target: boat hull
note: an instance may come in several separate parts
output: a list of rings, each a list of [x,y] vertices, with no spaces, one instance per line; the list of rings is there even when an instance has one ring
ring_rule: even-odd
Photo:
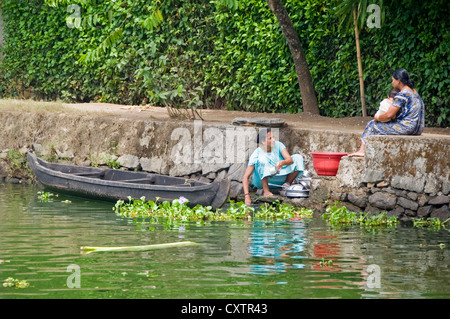
[[[38,158],[33,153],[28,153],[27,157],[29,165],[35,175],[37,180],[46,187],[61,192],[70,193],[78,196],[115,201],[120,199],[125,200],[129,198],[139,198],[143,197],[147,200],[171,201],[181,197],[188,198],[190,207],[199,204],[205,206],[210,206],[214,209],[221,207],[227,200],[230,187],[230,179],[209,183],[204,183],[180,178],[142,172],[136,172],[77,166],[64,164],[50,163]]]

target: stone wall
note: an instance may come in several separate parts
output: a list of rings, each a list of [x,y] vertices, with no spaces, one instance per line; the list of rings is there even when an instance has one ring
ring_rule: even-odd
[[[135,120],[104,115],[44,112],[20,112],[2,111],[0,117],[3,127],[0,131],[0,159],[8,149],[16,149],[24,153],[31,149],[44,159],[63,160],[79,165],[103,165],[112,161],[121,165],[121,169],[139,170],[206,181],[228,178],[232,179],[231,198],[242,196],[242,180],[249,154],[256,148],[255,139],[259,128],[214,123],[174,121]],[[380,136],[372,138],[364,158],[354,158],[344,157],[341,161],[337,177],[319,176],[315,173],[310,152],[318,151],[347,152],[355,151],[359,144],[360,133],[294,128],[287,126],[275,130],[276,138],[285,143],[291,153],[299,153],[305,156],[306,169],[313,174],[310,197],[306,199],[291,199],[292,204],[323,209],[325,200],[336,200],[354,211],[386,211],[403,219],[411,217],[439,217],[444,220],[449,217],[449,200],[450,186],[449,179],[450,137],[412,136]]]
[[[396,216],[403,220],[413,218],[437,217],[444,221],[450,218],[449,206],[450,200],[450,184],[449,180],[450,168],[450,138],[435,138],[420,136],[377,136],[371,138],[364,158],[353,158],[345,157],[341,160],[338,173],[335,177],[317,177],[312,184],[315,191],[321,190],[322,200],[326,198],[339,201],[343,205],[353,211],[379,212],[387,211],[389,215]]]

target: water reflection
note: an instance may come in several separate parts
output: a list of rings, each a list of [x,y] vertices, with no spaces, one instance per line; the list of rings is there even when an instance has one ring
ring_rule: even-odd
[[[288,222],[284,221],[280,222],[254,221],[250,231],[248,240],[249,244],[248,251],[250,256],[254,257],[251,262],[249,274],[269,275],[283,272],[290,268],[302,269],[306,265],[296,260],[304,258],[305,245],[307,241],[307,229],[303,221],[293,220]]]
[[[131,220],[117,216],[111,210],[113,204],[73,198],[71,204],[63,203],[63,198],[52,203],[41,203],[36,199],[37,188],[2,184],[0,188],[0,258],[0,282],[10,276],[29,281],[30,288],[17,290],[0,287],[0,298],[244,298],[450,298],[450,249],[449,234],[446,230],[437,232],[400,226],[396,229],[370,233],[356,227],[344,230],[332,229],[320,219],[304,220],[234,222],[186,223],[172,226]],[[187,240],[201,243],[201,246],[157,251],[112,253],[81,255],[79,247],[84,245],[99,246],[119,246],[164,243]],[[71,263],[81,266],[81,289],[66,288],[67,268]],[[378,266],[379,274],[369,271],[372,264]]]

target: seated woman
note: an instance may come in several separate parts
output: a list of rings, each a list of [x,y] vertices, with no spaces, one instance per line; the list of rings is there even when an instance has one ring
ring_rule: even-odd
[[[365,154],[365,149],[368,142],[368,137],[374,135],[420,135],[424,128],[424,105],[420,96],[414,88],[414,83],[405,69],[401,68],[394,71],[392,78],[392,86],[400,91],[395,97],[391,105],[386,113],[380,115],[376,114],[374,119],[368,123],[361,137],[361,147],[357,152],[347,155],[363,157]]]
[[[249,193],[249,177],[252,176],[252,183],[255,187],[263,189],[265,197],[274,196],[270,190],[270,186],[280,187],[284,184],[290,185],[300,172],[304,171],[304,165],[303,156],[296,154],[290,155],[284,144],[274,139],[270,128],[261,130],[257,139],[259,146],[250,156],[248,165],[243,177],[242,183],[245,196],[245,205],[251,205],[251,199]]]

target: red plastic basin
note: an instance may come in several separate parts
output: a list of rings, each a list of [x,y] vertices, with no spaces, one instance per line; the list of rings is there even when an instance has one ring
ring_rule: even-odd
[[[317,174],[320,175],[334,176],[337,174],[341,157],[348,155],[348,153],[330,152],[311,152],[313,160],[313,166]]]

